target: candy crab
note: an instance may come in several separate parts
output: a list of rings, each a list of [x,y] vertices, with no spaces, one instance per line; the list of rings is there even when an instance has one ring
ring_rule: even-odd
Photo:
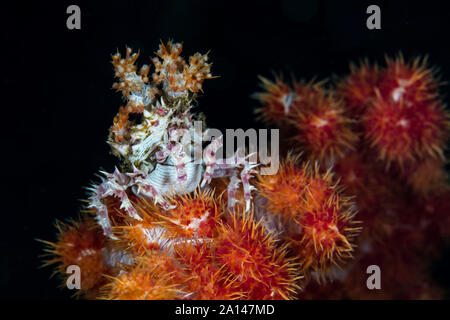
[[[233,157],[219,159],[216,155],[223,145],[222,136],[210,137],[210,131],[202,129],[203,121],[195,120],[191,112],[193,100],[202,88],[203,80],[212,78],[207,55],[196,54],[189,59],[189,64],[180,56],[182,45],[170,42],[166,45],[161,44],[156,57],[152,59],[156,69],[151,82],[148,77],[150,67],[144,64],[138,72],[135,63],[139,55],[127,47],[124,59],[118,52],[111,58],[119,81],[112,86],[122,93],[127,106],[121,107],[112,127],[108,141],[113,153],[122,160],[122,169],[115,168],[114,173],[103,172],[102,182],[89,188],[91,192],[89,207],[95,209],[98,222],[102,227],[105,235],[113,237],[110,218],[111,212],[105,200],[111,197],[118,199],[120,203],[119,209],[125,211],[128,216],[139,221],[142,220],[131,200],[132,195],[150,200],[168,210],[173,204],[169,203],[166,198],[175,194],[191,193],[199,187],[208,187],[212,178],[231,177],[228,189],[228,206],[231,210],[238,201],[235,194],[241,183],[244,190],[244,198],[246,202],[246,211],[250,210],[251,193],[254,189],[249,180],[256,171],[257,164],[248,161],[249,156],[245,157],[239,149]],[[212,140],[213,140],[202,151],[202,141]]]

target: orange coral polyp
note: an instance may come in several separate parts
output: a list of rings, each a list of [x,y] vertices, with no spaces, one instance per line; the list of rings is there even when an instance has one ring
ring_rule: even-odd
[[[294,297],[299,287],[297,282],[301,277],[298,272],[293,259],[286,257],[286,246],[282,247],[278,247],[273,234],[267,231],[263,226],[261,222],[255,222],[252,215],[243,213],[242,215],[236,214],[231,214],[229,222],[221,224],[218,237],[214,242],[214,250],[216,259],[220,265],[224,265],[227,270],[236,278],[240,288],[247,293],[249,299],[290,299]]]
[[[162,262],[166,262],[167,257],[162,256],[156,256],[149,260],[142,260],[122,272],[116,277],[111,277],[111,282],[104,286],[102,298],[108,300],[168,300],[181,299],[187,294],[183,289],[183,283],[179,276],[182,270],[173,263],[168,264]],[[151,261],[156,258],[162,261]]]
[[[434,70],[427,67],[427,58],[422,59],[417,58],[409,62],[405,62],[401,54],[396,59],[386,58],[387,68],[381,72],[379,89],[381,94],[384,99],[391,100],[397,102],[404,100],[408,106],[418,103],[432,100],[437,96],[438,92],[439,83],[435,78],[435,74]]]
[[[162,224],[166,227],[171,234],[176,237],[189,237],[193,236],[200,237],[212,237],[215,231],[221,213],[215,201],[212,191],[202,191],[196,190],[193,195],[184,195],[172,198],[171,201],[174,205],[174,208],[167,210],[159,210],[158,215],[163,220]]]
[[[286,159],[281,162],[278,172],[274,175],[258,175],[258,186],[259,194],[267,200],[267,204],[266,206],[270,213],[277,214],[281,214],[283,218],[288,220],[296,216],[300,208],[299,207],[305,188],[308,182],[308,177],[307,166],[298,166],[299,157],[292,154],[289,154]]]
[[[338,156],[343,156],[348,150],[353,150],[355,144],[358,139],[356,134],[352,132],[351,127],[352,120],[344,113],[345,109],[341,102],[336,100],[333,96],[320,94],[303,103],[303,108],[296,108],[290,117],[290,123],[298,129],[299,133],[294,139],[300,143],[307,153],[310,158],[317,159],[322,163],[326,163]]]
[[[393,161],[402,166],[407,162],[415,162],[419,159],[425,156],[439,157],[443,158],[443,151],[445,144],[447,134],[448,122],[448,116],[438,102],[424,103],[417,103],[412,106],[407,106],[405,101],[395,102],[379,98],[373,103],[372,107],[363,118],[367,138],[371,141],[371,146],[377,149],[380,158],[386,160],[388,166]]]
[[[375,89],[378,85],[380,76],[380,71],[377,65],[370,65],[367,60],[358,66],[354,64],[350,65],[351,74],[342,80],[337,84],[336,93],[338,98],[342,98],[350,109],[358,115],[363,113],[367,105],[373,98]]]
[[[302,264],[302,271],[308,275],[311,271],[315,271],[317,279],[325,279],[330,273],[332,265],[338,266],[346,260],[352,257],[354,246],[351,242],[355,235],[359,233],[360,228],[354,226],[353,215],[350,211],[342,212],[337,208],[338,204],[330,201],[328,205],[323,206],[320,210],[316,210],[304,213],[301,218],[295,222],[301,227],[302,233],[291,232],[291,245],[297,253]],[[336,202],[340,200],[335,199]]]
[[[115,227],[113,232],[117,237],[119,241],[118,246],[130,251],[135,255],[140,256],[144,255],[150,251],[160,251],[164,249],[164,243],[170,239],[164,239],[164,234],[162,231],[158,239],[151,239],[149,235],[152,229],[155,230],[155,228],[161,228],[156,224],[152,224],[136,222],[130,225],[122,226]]]
[[[245,278],[249,277],[261,278],[261,273],[259,269],[264,267],[264,262],[270,254],[270,250],[273,245],[270,238],[265,236],[260,225],[257,225],[247,217],[240,219],[233,215],[231,224],[221,224],[219,234],[215,244],[216,245],[215,254],[220,263],[225,264],[230,271],[234,274]]]
[[[190,293],[188,299],[211,300],[235,299],[243,297],[244,293],[235,285],[233,277],[231,277],[224,271],[223,264],[221,267],[215,259],[210,243],[202,242],[187,242],[176,245],[175,250],[175,257],[183,266],[186,273],[190,275],[189,281],[186,283],[187,289]]]
[[[70,274],[66,273],[66,268],[73,265],[78,266],[82,272],[80,291],[76,293],[88,294],[104,282],[103,274],[108,273],[108,266],[104,263],[103,249],[105,245],[105,239],[101,230],[93,219],[89,217],[85,217],[79,221],[71,221],[68,225],[57,221],[56,225],[59,233],[57,241],[55,243],[43,241],[47,246],[46,252],[51,258],[45,261],[44,265],[57,264],[57,272],[67,278]]]
[[[254,98],[258,100],[263,106],[255,111],[259,113],[262,119],[268,122],[279,124],[283,123],[287,120],[287,116],[294,101],[295,96],[293,91],[279,76],[273,82],[263,77],[259,77],[261,83],[261,87],[267,92],[258,93],[254,94]]]
[[[326,207],[314,212],[310,212],[303,214],[302,219],[298,223],[304,228],[305,238],[313,239],[313,245],[316,252],[322,251],[327,258],[331,258],[334,250],[340,247],[338,243],[343,242],[346,248],[341,250],[346,250],[350,251],[352,250],[351,246],[344,236],[340,232],[345,225],[343,221],[338,221],[338,215],[333,207]]]
[[[302,265],[301,269],[308,274],[312,271],[316,271],[318,278],[324,278],[329,273],[331,265],[339,263],[346,259],[350,258],[353,250],[352,239],[361,231],[353,219],[356,213],[351,202],[342,193],[342,189],[334,179],[330,169],[322,174],[317,163],[313,168],[307,163],[297,167],[290,154],[285,162],[291,170],[296,168],[302,172],[303,179],[301,187],[297,194],[299,195],[289,212],[283,212],[284,221],[287,232],[285,236],[289,240],[296,255]],[[273,198],[266,185],[261,183],[261,195],[268,200],[267,209],[271,210],[275,209]],[[279,203],[286,203],[289,199],[285,197],[283,192],[284,200]],[[280,168],[280,172],[285,173],[283,164]],[[297,227],[291,225],[292,220]],[[264,176],[259,180],[264,181]],[[295,192],[294,188],[289,192]]]

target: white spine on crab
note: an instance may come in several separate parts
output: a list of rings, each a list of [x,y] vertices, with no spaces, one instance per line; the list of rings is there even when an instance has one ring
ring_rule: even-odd
[[[185,164],[191,159],[187,157],[187,156],[183,149],[183,145],[180,143],[176,143],[172,148],[172,158],[176,169],[177,175],[177,181],[179,182],[183,182],[187,180],[187,176]]]
[[[136,185],[132,188],[133,192],[137,195],[143,195],[143,196],[148,198],[153,199],[155,204],[160,204],[164,209],[168,209],[170,208],[169,204],[165,199],[164,197],[155,187],[148,183],[146,177],[141,178],[137,177],[135,180]]]
[[[228,158],[224,159],[218,159],[215,164],[213,173],[212,178],[227,177],[232,176],[237,174],[237,168],[239,168],[244,162],[246,158],[247,157],[241,157],[240,155],[241,151],[240,149],[236,151],[234,155]]]
[[[203,155],[203,159],[206,167],[202,183],[201,182],[201,187],[204,187],[205,184],[209,184],[211,181],[215,169],[216,163],[216,153],[223,145],[223,138],[224,137],[220,136],[217,138],[212,140],[210,144],[205,148]]]
[[[236,176],[232,176],[230,180],[229,184],[227,188],[228,198],[228,210],[233,211],[235,206],[235,204],[239,202],[236,197],[236,193],[239,187],[240,181],[238,177]]]
[[[230,184],[228,190],[228,197],[229,201],[228,208],[233,209],[236,202],[235,196],[238,178],[237,177],[237,168],[243,167],[240,176],[244,191],[244,198],[246,202],[246,211],[250,211],[252,197],[251,192],[257,189],[250,184],[250,180],[253,176],[252,174],[256,173],[255,168],[259,165],[256,163],[251,163],[246,160],[255,154],[250,154],[244,157],[240,156],[242,150],[237,150],[233,156],[223,160],[217,160],[214,165],[213,171],[211,175],[212,178],[231,176]]]
[[[90,202],[89,207],[92,208],[96,209],[96,219],[99,225],[101,226],[105,236],[108,236],[112,238],[117,240],[117,238],[116,237],[112,235],[112,229],[108,214],[107,206],[104,204],[102,202],[96,193],[96,186],[91,187],[93,188],[89,188],[93,193],[89,200]]]
[[[125,174],[123,174],[116,168],[113,174],[102,172],[106,178],[102,183],[91,188],[92,194],[89,200],[90,200],[89,208],[95,208],[97,211],[97,220],[99,224],[103,229],[105,235],[113,238],[111,225],[108,212],[107,207],[103,202],[104,199],[110,196],[118,198],[121,203],[120,209],[123,209],[131,217],[138,220],[142,220],[134,207],[131,203],[126,193],[127,188],[133,183],[131,178]]]
[[[260,164],[252,163],[247,163],[246,161],[244,168],[241,172],[241,178],[244,191],[244,198],[246,202],[246,211],[249,211],[250,209],[252,197],[251,192],[257,188],[255,187],[250,184],[250,180],[253,176],[252,174],[258,172],[253,168],[255,168]]]
[[[142,219],[139,215],[129,199],[126,191],[130,186],[134,184],[133,178],[125,173],[121,173],[116,167],[113,175],[105,172],[104,173],[107,178],[106,185],[108,189],[103,198],[111,195],[117,198],[121,201],[120,209],[124,209],[127,214],[132,218],[141,221]]]
[[[156,160],[161,163],[167,160],[175,166],[177,174],[177,182],[183,182],[187,180],[186,164],[191,161],[190,154],[190,149],[192,149],[190,137],[190,132],[188,129],[171,127],[169,130],[169,138],[170,142],[163,146],[161,151],[158,151],[156,155]],[[186,153],[185,149],[188,149],[189,155]]]

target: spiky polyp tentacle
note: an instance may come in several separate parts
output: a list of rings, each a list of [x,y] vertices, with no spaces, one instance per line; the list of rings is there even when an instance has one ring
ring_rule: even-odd
[[[111,282],[102,289],[103,293],[99,298],[110,300],[166,300],[181,299],[187,294],[184,290],[184,282],[188,277],[174,259],[163,254],[158,254],[154,253],[139,259],[131,266],[127,267],[116,277],[110,277]]]
[[[329,270],[331,265],[351,256],[353,250],[352,239],[359,230],[354,224],[353,218],[355,214],[354,208],[348,199],[341,194],[341,189],[334,180],[330,170],[324,174],[320,173],[317,163],[313,168],[307,163],[299,164],[299,156],[288,155],[282,162],[278,174],[271,176],[258,176],[260,196],[266,199],[265,206],[268,214],[279,215],[286,231],[283,236],[290,241],[296,255],[302,263],[302,271],[309,273],[312,270],[317,271],[320,276],[324,275]]]
[[[292,259],[286,257],[286,248],[277,246],[274,235],[267,231],[263,226],[261,222],[255,222],[252,214],[246,213],[241,214],[230,214],[228,223],[224,223],[220,226],[218,238],[213,242],[215,249],[215,256],[220,264],[223,264],[228,271],[236,278],[240,288],[246,292],[249,299],[289,299],[294,297],[298,288],[297,281],[300,277],[295,264]]]
[[[299,82],[295,82],[292,86],[284,82],[280,77],[276,77],[275,82],[273,82],[263,77],[258,77],[261,81],[261,87],[266,91],[253,94],[253,97],[259,101],[263,106],[255,111],[261,115],[261,118],[267,122],[279,125],[285,125],[289,123],[289,120],[292,115],[299,110],[304,109],[305,104],[308,104],[314,97],[323,93],[322,86],[324,82],[318,82],[310,81],[309,83]]]
[[[258,183],[258,194],[267,200],[265,206],[269,213],[281,215],[285,220],[290,220],[299,214],[301,209],[300,205],[303,193],[308,182],[308,173],[305,167],[300,166],[299,163],[300,155],[295,156],[291,152],[286,158],[282,160],[278,172],[273,175],[257,175]]]
[[[347,116],[343,103],[330,94],[323,92],[323,93],[309,96],[308,100],[302,102],[302,106],[295,109],[290,117],[290,122],[300,131],[294,139],[299,142],[301,146],[309,157],[313,159],[318,159],[322,164],[326,164],[338,157],[342,157],[347,151],[355,149],[355,144],[358,139],[356,134],[352,132],[351,125],[353,121]]]
[[[266,92],[256,93],[252,96],[262,104],[261,108],[256,110],[257,113],[260,113],[262,118],[267,121],[272,123],[281,124],[285,122],[295,97],[295,93],[281,78],[277,77],[274,82],[271,81],[263,77],[259,77],[261,82],[261,86]]]
[[[172,205],[170,209],[165,210],[155,207],[143,208],[147,210],[159,220],[159,224],[167,229],[169,238],[191,238],[200,239],[213,237],[221,214],[220,210],[215,201],[213,191],[201,191],[198,189],[192,194],[188,194],[173,196],[168,200]]]
[[[245,293],[241,292],[235,281],[235,279],[227,273],[223,266],[218,263],[215,258],[210,243],[200,242],[186,242],[175,245],[175,256],[178,262],[182,264],[186,273],[191,276],[186,284],[189,293],[186,297],[187,299],[206,300],[222,300],[237,299],[245,297]]]
[[[393,161],[402,167],[406,164],[412,164],[428,156],[443,158],[443,150],[447,136],[448,127],[448,116],[442,107],[440,101],[420,102],[410,104],[405,100],[395,101],[391,99],[386,100],[379,93],[363,119],[366,135],[370,142],[372,147],[378,151],[379,157],[385,161],[388,167]]]
[[[93,219],[88,216],[79,221],[72,221],[68,224],[57,222],[56,225],[59,233],[56,242],[42,241],[48,246],[45,250],[49,258],[45,261],[44,265],[58,264],[55,273],[64,277],[64,287],[66,284],[67,278],[74,273],[72,269],[68,274],[67,268],[71,266],[78,266],[81,273],[81,287],[77,290],[76,294],[83,294],[91,298],[95,296],[100,286],[105,283],[103,275],[111,272],[111,270],[105,262],[108,258],[105,249],[105,239],[100,229]]]
[[[437,96],[439,83],[434,76],[434,71],[426,67],[426,59],[417,59],[407,64],[401,56],[393,60],[387,58],[387,68],[381,72],[379,88],[375,90],[375,95],[363,119],[365,133],[371,144],[378,152],[380,158],[384,160],[388,167],[392,162],[398,164],[402,170],[404,165],[411,165],[425,157],[442,157],[448,130],[448,116]]]
[[[387,66],[380,74],[380,81],[379,88],[381,95],[384,99],[396,102],[404,101],[406,105],[429,101],[435,99],[438,93],[438,88],[440,84],[436,78],[436,74],[434,70],[427,67],[427,58],[422,59],[417,58],[409,62],[405,62],[402,55],[399,55],[396,59],[386,58]]]
[[[169,252],[172,248],[172,243],[167,229],[162,226],[161,225],[156,217],[147,211],[150,206],[148,205],[147,201],[141,199],[136,202],[136,207],[142,219],[140,222],[126,215],[122,215],[122,223],[113,227],[113,235],[116,240],[113,242],[116,249],[129,253],[133,256],[143,256],[150,252]]]
[[[345,260],[351,258],[354,246],[352,242],[354,238],[360,231],[359,222],[354,221],[355,209],[350,199],[342,194],[342,189],[334,180],[330,170],[325,173],[321,174],[317,165],[309,172],[309,182],[305,188],[300,205],[301,211],[294,219],[296,226],[290,229],[287,237],[291,239],[292,244],[302,263],[302,270],[306,272],[314,271],[319,279],[324,278],[330,271],[333,264],[339,267]]]
[[[338,98],[342,98],[351,111],[356,115],[364,113],[366,107],[375,96],[375,90],[379,83],[380,75],[380,71],[377,65],[370,65],[367,60],[357,66],[354,64],[350,65],[351,74],[337,83],[336,94]]]

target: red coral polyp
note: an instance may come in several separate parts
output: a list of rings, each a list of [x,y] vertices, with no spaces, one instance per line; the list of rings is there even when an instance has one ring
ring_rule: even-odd
[[[65,271],[68,267],[73,265],[79,267],[81,274],[81,287],[77,294],[84,294],[88,295],[96,290],[106,281],[103,275],[109,273],[109,268],[105,262],[103,249],[105,245],[105,239],[101,230],[93,219],[86,217],[79,221],[72,221],[67,224],[58,222],[57,227],[59,232],[57,242],[42,241],[47,245],[46,251],[51,258],[45,261],[45,265],[57,264],[57,272],[64,276],[64,284],[69,274]]]
[[[278,76],[273,82],[263,77],[259,77],[261,82],[261,86],[266,92],[257,93],[253,95],[263,106],[255,111],[260,114],[261,118],[266,121],[272,123],[281,124],[285,122],[295,99],[295,94],[291,87],[287,84]]]
[[[286,158],[281,161],[279,169],[277,173],[273,175],[258,175],[258,186],[259,194],[267,200],[266,208],[273,214],[280,214],[284,220],[290,220],[298,214],[301,209],[299,206],[308,181],[308,169],[299,165],[300,155],[289,154]]]
[[[158,212],[159,218],[166,222],[163,224],[174,237],[189,237],[193,236],[200,237],[212,237],[221,214],[213,195],[214,193],[210,191],[201,191],[197,190],[193,195],[190,194],[177,196],[172,198],[173,208],[168,210],[155,209],[160,211]]]
[[[374,89],[378,86],[380,75],[380,71],[377,65],[370,65],[368,61],[366,61],[358,66],[354,64],[350,65],[351,74],[337,83],[336,94],[338,98],[342,98],[351,111],[358,115],[363,113],[367,105],[374,96]]]
[[[405,62],[401,55],[394,59],[386,58],[387,63],[387,67],[381,72],[379,88],[381,95],[384,99],[391,100],[395,102],[404,101],[407,106],[415,105],[417,103],[429,101],[437,97],[438,91],[439,83],[435,78],[435,72],[431,69],[427,67],[427,60],[423,59],[417,58],[410,62]]]
[[[439,101],[417,103],[408,107],[404,101],[397,102],[390,100],[384,100],[379,95],[363,119],[366,135],[370,142],[370,145],[376,149],[380,158],[386,161],[387,165],[394,161],[401,166],[409,162],[414,162],[426,156],[439,157],[443,157],[443,150],[447,136],[448,120],[448,116],[442,107]]]
[[[299,288],[297,281],[301,278],[293,258],[286,257],[286,246],[282,247],[277,247],[274,235],[268,232],[263,226],[261,222],[256,223],[253,219],[252,215],[246,214],[239,215],[233,214],[230,221],[221,225],[218,238],[214,243],[215,249],[215,256],[220,265],[224,265],[229,272],[236,278],[240,288],[247,293],[249,299],[290,299],[294,297]]]

